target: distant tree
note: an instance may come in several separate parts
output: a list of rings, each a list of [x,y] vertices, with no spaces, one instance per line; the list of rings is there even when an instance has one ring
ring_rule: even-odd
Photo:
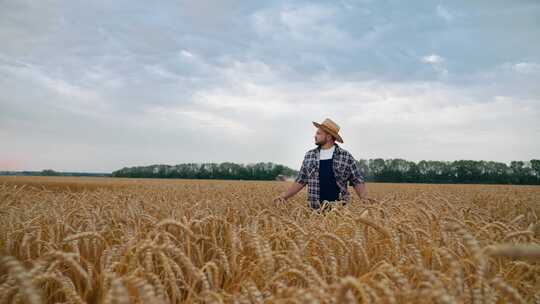
[[[536,159],[534,159],[530,161],[532,169],[536,178],[540,178],[540,160]]]
[[[41,175],[46,176],[58,176],[62,174],[51,169],[46,169],[41,171]]]

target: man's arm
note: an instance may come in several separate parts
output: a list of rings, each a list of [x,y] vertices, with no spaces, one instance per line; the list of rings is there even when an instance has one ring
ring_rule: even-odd
[[[295,181],[287,191],[283,194],[281,196],[284,200],[288,200],[289,198],[293,196],[301,190],[305,185],[306,184],[302,184]]]
[[[354,189],[360,199],[363,199],[367,198],[367,192],[364,181],[360,183],[357,183],[354,187]]]
[[[367,197],[367,192],[365,184],[365,180],[364,175],[357,163],[355,159],[351,156],[352,160],[351,166],[351,170],[348,181],[351,183],[355,191],[360,199],[366,199]]]
[[[297,193],[306,185],[308,181],[307,168],[307,161],[305,157],[300,170],[300,171],[294,182],[288,190],[284,193],[275,198],[274,201],[285,201],[296,194]]]

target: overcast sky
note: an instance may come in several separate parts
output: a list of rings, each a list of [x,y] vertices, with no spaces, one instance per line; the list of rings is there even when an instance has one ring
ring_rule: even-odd
[[[241,163],[272,161],[298,169],[306,151],[314,147],[315,128],[311,123],[329,117],[340,125],[345,148],[356,158],[402,158],[410,160],[492,160],[506,162],[540,157],[540,1],[535,1],[261,1],[207,0],[187,1],[90,1],[0,0],[0,170],[43,170],[109,172],[126,166],[229,161]]]

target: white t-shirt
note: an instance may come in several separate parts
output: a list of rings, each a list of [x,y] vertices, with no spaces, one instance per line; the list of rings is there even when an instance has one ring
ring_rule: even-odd
[[[320,151],[320,160],[323,160],[332,159],[333,153],[335,149],[335,145],[328,149],[325,149],[321,148]]]

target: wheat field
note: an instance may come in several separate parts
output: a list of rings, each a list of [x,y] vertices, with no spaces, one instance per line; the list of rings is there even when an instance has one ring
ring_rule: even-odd
[[[276,205],[271,199],[289,187],[287,182],[133,179],[50,177],[0,177],[0,303],[540,303],[540,187],[479,185],[367,184],[369,196],[378,200],[378,204],[368,204],[355,196],[350,206],[320,214],[307,209],[305,188],[285,205]]]

